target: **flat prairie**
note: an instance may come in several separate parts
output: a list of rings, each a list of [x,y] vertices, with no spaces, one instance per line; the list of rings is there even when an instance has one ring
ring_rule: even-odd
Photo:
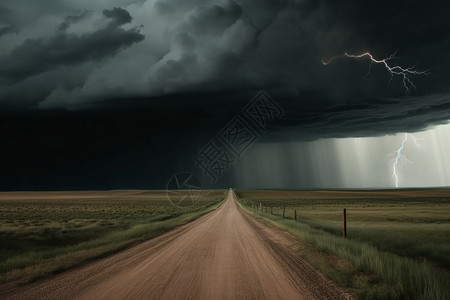
[[[212,212],[155,238],[136,245],[118,253],[43,280],[19,287],[9,289],[0,295],[7,299],[181,299],[347,299],[351,299],[350,295],[325,278],[299,257],[292,248],[297,242],[288,234],[265,226],[255,220],[239,206],[235,199],[235,194],[230,191],[225,202]]]
[[[121,249],[133,243],[156,236],[174,227],[187,222],[213,209],[225,196],[225,191],[204,191],[202,196],[191,200],[189,192],[179,192],[171,197],[178,205],[174,205],[168,198],[167,191],[115,190],[117,191],[74,191],[52,192],[8,192],[0,193],[0,282],[19,279],[28,280],[63,270],[86,261]]]
[[[349,263],[351,267],[346,270],[338,267],[334,269],[323,260],[316,260],[315,266],[330,277],[350,289],[359,284],[361,298],[447,299],[450,295],[450,189],[409,189],[407,190],[370,190],[280,191],[276,190],[238,191],[239,201],[250,211],[270,224],[288,231],[320,252],[330,254],[342,259],[342,263]],[[343,239],[343,214],[346,208],[346,228],[347,238]],[[358,272],[367,273],[366,279],[359,277]]]

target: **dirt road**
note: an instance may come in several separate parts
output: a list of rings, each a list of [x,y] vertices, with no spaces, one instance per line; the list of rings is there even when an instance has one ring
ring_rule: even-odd
[[[16,299],[178,299],[346,299],[351,298],[322,276],[290,250],[293,240],[289,235],[264,226],[239,208],[234,199],[234,194],[230,192],[225,203],[215,211],[192,222],[163,235],[117,254],[76,269],[13,291],[7,296]]]

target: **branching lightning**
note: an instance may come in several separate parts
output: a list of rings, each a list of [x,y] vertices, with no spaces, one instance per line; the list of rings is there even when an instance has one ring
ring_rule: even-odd
[[[411,162],[410,160],[406,158],[403,154],[403,152],[408,141],[410,139],[413,141],[414,145],[420,149],[424,148],[423,147],[418,141],[418,140],[414,135],[407,133],[405,133],[401,144],[398,149],[394,152],[395,158],[393,159],[392,170],[392,175],[395,181],[395,185],[398,189],[399,185],[399,179],[400,175],[398,171],[399,164],[402,162],[406,165]]]
[[[388,72],[390,76],[390,82],[395,76],[399,76],[402,80],[406,94],[410,93],[411,88],[416,89],[416,87],[411,78],[418,75],[430,75],[430,70],[417,70],[414,65],[410,67],[404,67],[393,63],[396,58],[396,53],[393,54],[381,60],[376,59],[371,53],[367,52],[360,54],[350,54],[346,52],[342,55],[333,57],[328,60],[322,60],[322,64],[326,66],[336,59],[345,57],[354,59],[358,59],[366,57],[370,59],[370,63],[368,72],[366,76],[370,75],[373,63],[382,65]],[[423,148],[414,135],[405,132],[402,142],[397,150],[393,154],[395,157],[392,164],[392,176],[395,181],[395,186],[399,188],[399,179],[400,175],[398,170],[400,162],[406,165],[411,162],[404,155],[404,150],[409,140],[413,142],[415,146],[421,149]]]
[[[390,82],[394,76],[401,76],[406,93],[406,94],[410,94],[410,89],[412,88],[416,89],[416,87],[411,79],[411,77],[419,75],[429,75],[430,71],[426,70],[422,71],[420,70],[416,70],[414,65],[410,67],[401,67],[403,66],[393,64],[392,62],[396,57],[396,53],[391,55],[386,58],[379,60],[375,59],[371,53],[367,52],[360,54],[355,55],[346,52],[342,55],[333,57],[328,60],[322,60],[322,65],[327,65],[334,61],[335,59],[344,57],[357,59],[367,57],[370,59],[370,62],[368,74],[371,72],[371,67],[374,63],[383,65],[390,75]]]

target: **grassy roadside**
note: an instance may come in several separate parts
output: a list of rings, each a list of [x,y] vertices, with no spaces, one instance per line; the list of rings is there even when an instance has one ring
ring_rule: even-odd
[[[448,273],[437,268],[425,260],[419,260],[380,250],[375,246],[360,239],[344,239],[324,228],[305,222],[300,222],[257,210],[251,207],[255,201],[236,195],[241,207],[267,224],[285,231],[289,232],[302,241],[305,246],[299,250],[300,255],[323,274],[350,293],[357,299],[450,299],[450,286]]]
[[[21,213],[31,222],[20,227],[7,227],[3,225],[0,228],[0,237],[2,241],[0,267],[0,283],[15,281],[20,282],[30,281],[63,271],[91,260],[117,252],[139,242],[153,238],[173,228],[190,222],[214,210],[224,202],[224,192],[211,194],[194,205],[183,207],[172,207],[167,200],[155,199],[151,200],[120,199],[115,202],[110,199],[103,199],[99,201],[87,200],[82,203],[84,219],[80,219],[79,210],[74,209],[73,203],[80,207],[80,199],[75,199],[70,202],[58,201],[45,201],[50,208],[45,208],[42,203],[38,203],[38,208],[16,201],[12,204],[20,208]],[[55,206],[59,212],[62,207],[68,210],[59,216],[55,213]],[[17,247],[15,253],[7,248],[8,242],[10,247]],[[52,214],[54,219],[50,219],[47,213]],[[116,215],[107,209],[117,211]],[[95,205],[95,209],[88,206]],[[5,204],[2,208],[6,211]],[[121,204],[123,209],[118,209]]]

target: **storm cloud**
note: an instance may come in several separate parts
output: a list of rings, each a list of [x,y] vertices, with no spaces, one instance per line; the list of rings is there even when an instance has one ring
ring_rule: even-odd
[[[194,152],[236,115],[261,90],[266,91],[286,112],[283,118],[271,124],[260,142],[314,141],[326,138],[375,137],[404,132],[422,131],[450,121],[450,29],[448,1],[398,1],[266,0],[255,1],[245,0],[52,0],[45,1],[23,0],[3,0],[0,5],[0,106],[3,116],[11,116],[9,128],[19,126],[18,136],[25,133],[27,127],[40,128],[40,122],[62,124],[72,133],[80,131],[87,134],[103,122],[106,135],[99,134],[105,156],[115,143],[134,143],[125,137],[127,131],[136,131],[137,147],[150,151],[152,157],[163,157],[165,149],[154,150],[143,141],[164,140],[167,149],[175,138],[177,146],[187,142]],[[389,63],[416,70],[428,70],[427,74],[412,75],[409,94],[405,88],[402,76],[391,75],[382,64],[372,64],[368,58],[354,59],[341,56],[345,53],[359,54],[368,51],[380,60],[396,53]],[[42,125],[45,129],[40,132],[50,144],[63,133]],[[116,150],[118,158],[134,152],[132,148]],[[86,147],[82,135],[75,135],[80,149]],[[5,141],[20,144],[11,134],[5,134]],[[76,124],[63,122],[59,115],[67,117]],[[326,66],[321,61],[338,57]],[[81,125],[87,117],[89,128]],[[21,126],[15,120],[23,120],[25,125]],[[147,121],[134,123],[134,119]]]
[[[6,85],[16,83],[35,75],[41,74],[60,67],[79,65],[89,61],[96,60],[96,61],[113,56],[121,49],[143,40],[144,36],[135,28],[127,30],[120,28],[121,25],[131,22],[131,17],[127,11],[119,8],[115,8],[112,10],[105,10],[103,13],[105,17],[111,20],[107,25],[93,32],[81,34],[67,33],[71,23],[75,23],[84,17],[82,16],[67,16],[55,34],[47,38],[29,39],[25,40],[22,44],[13,49],[9,54],[0,58],[0,64],[2,68],[0,72],[0,77]]]
[[[299,128],[300,139],[308,115],[314,115],[315,120],[324,120],[324,124],[308,123],[310,127],[321,128],[313,131],[328,136],[350,136],[372,133],[334,124],[338,129],[325,133],[328,123],[345,117],[347,124],[357,123],[361,116],[377,115],[385,104],[394,109],[390,111],[389,122],[377,126],[380,134],[394,131],[410,123],[402,118],[409,116],[409,108],[415,106],[413,98],[433,102],[435,98],[445,99],[449,93],[449,69],[450,29],[445,14],[446,1],[432,1],[426,4],[408,1],[346,1],[342,3],[322,0],[267,0],[255,2],[242,0],[200,1],[131,1],[107,1],[81,2],[62,1],[54,5],[43,5],[33,11],[36,5],[29,1],[21,8],[11,0],[0,5],[1,16],[8,16],[0,28],[2,43],[0,47],[1,79],[0,94],[2,106],[25,109],[38,107],[42,109],[83,109],[99,103],[106,106],[117,97],[143,102],[167,96],[210,93],[212,103],[218,94],[226,93],[229,97],[264,89],[295,110],[288,110],[288,128]],[[406,97],[401,78],[392,77],[380,66],[372,66],[371,76],[365,76],[371,63],[367,60],[340,59],[328,66],[322,66],[321,60],[346,52],[357,53],[370,50],[379,60],[396,52],[398,57],[394,63],[407,67],[414,65],[419,70],[429,69],[431,75],[411,78],[417,87],[410,98]],[[422,126],[415,124],[408,129],[425,128],[447,118],[446,114],[433,111],[444,106],[431,103],[429,108],[421,111]],[[287,96],[277,93],[279,89],[289,90]],[[227,105],[227,101],[217,100],[216,106]],[[237,104],[236,109],[245,103],[229,100]]]

